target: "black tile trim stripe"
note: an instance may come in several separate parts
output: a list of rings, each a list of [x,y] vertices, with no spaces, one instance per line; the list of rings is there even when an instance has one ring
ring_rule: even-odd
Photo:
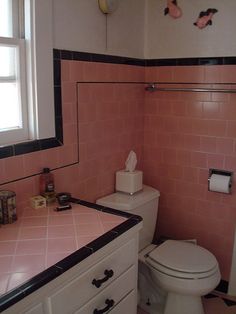
[[[233,57],[212,57],[202,58],[204,57],[198,58],[188,58],[158,59],[146,59],[146,64],[144,64],[148,67],[159,66],[199,66],[205,65],[209,66],[214,65],[235,65],[236,63],[236,57],[232,56]]]
[[[54,49],[54,58],[58,60],[73,60],[80,61],[99,62],[104,63],[123,64],[148,67],[153,66],[181,66],[204,65],[236,65],[236,56],[222,57],[217,57],[183,58],[179,58],[157,59],[144,59],[134,58],[119,56],[99,54],[94,53],[73,51],[66,50]]]
[[[221,280],[217,287],[216,286],[215,291],[222,292],[220,293],[225,293],[225,295],[228,291],[228,287],[229,283],[227,281],[223,280]]]
[[[84,206],[108,213],[128,218],[127,220],[112,229],[104,234],[68,256],[49,268],[35,276],[23,284],[0,297],[0,312],[4,311],[11,306],[15,304],[27,296],[59,276],[66,271],[82,261],[86,258],[100,249],[142,221],[142,219],[140,216],[134,215],[124,212],[110,208],[101,206],[96,204],[75,198],[71,198],[70,201],[74,203],[83,205]]]

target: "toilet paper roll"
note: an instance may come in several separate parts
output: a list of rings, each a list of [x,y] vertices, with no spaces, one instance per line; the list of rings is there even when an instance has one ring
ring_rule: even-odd
[[[212,191],[226,193],[230,193],[230,176],[216,174],[212,174],[209,180],[209,190]]]

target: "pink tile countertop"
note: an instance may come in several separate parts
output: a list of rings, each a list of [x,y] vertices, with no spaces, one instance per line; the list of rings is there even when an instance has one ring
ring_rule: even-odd
[[[0,295],[1,295],[15,288],[36,275],[92,241],[126,220],[126,218],[103,212],[78,204],[72,204],[72,210],[58,212],[54,211],[55,205],[50,207],[38,209],[25,208],[22,217],[12,224],[1,226],[0,231]]]

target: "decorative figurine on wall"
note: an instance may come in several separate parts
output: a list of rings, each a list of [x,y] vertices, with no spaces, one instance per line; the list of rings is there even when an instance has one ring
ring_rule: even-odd
[[[165,16],[166,15],[169,14],[172,18],[176,19],[181,17],[182,16],[182,12],[181,8],[177,5],[177,0],[167,0],[167,6],[164,11]]]
[[[202,29],[209,25],[212,25],[212,18],[214,14],[218,12],[218,10],[213,8],[210,8],[206,11],[201,11],[197,20],[194,24],[196,26],[200,29]]]

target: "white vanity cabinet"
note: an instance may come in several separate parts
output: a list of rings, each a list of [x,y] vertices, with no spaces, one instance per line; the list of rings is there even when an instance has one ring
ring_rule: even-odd
[[[15,314],[99,314],[107,313],[114,314],[123,313],[136,314],[137,310],[137,278],[138,256],[138,232],[141,227],[142,223],[139,223],[128,230],[115,239],[110,242],[94,253],[47,284],[4,311],[4,313]]]

